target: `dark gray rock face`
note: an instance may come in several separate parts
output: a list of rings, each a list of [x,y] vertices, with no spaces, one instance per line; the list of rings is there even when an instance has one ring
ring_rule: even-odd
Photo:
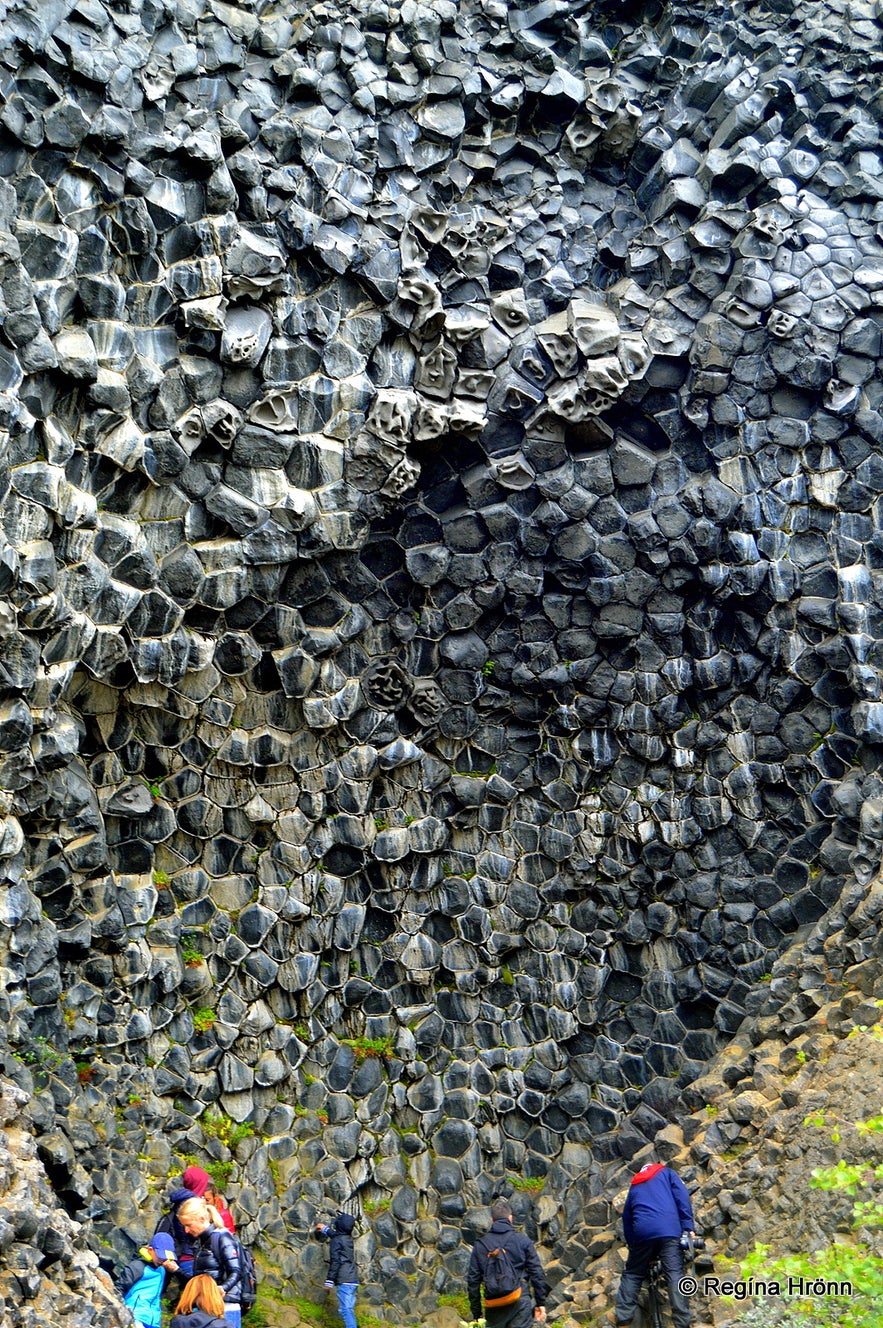
[[[695,6],[478,0],[349,0],[346,5],[207,0],[17,0],[3,19],[0,160],[0,956],[9,1069],[37,1092],[27,1108],[59,1200],[123,1258],[146,1233],[167,1175],[191,1153],[224,1165],[245,1237],[265,1239],[288,1282],[320,1273],[304,1232],[332,1204],[360,1205],[367,1298],[427,1308],[462,1276],[468,1241],[494,1194],[533,1179],[546,1185],[532,1216],[554,1251],[605,1170],[638,1152],[679,1110],[680,1095],[743,1021],[779,1001],[807,1013],[796,973],[766,985],[783,950],[878,873],[883,829],[880,541],[883,253],[879,145],[879,6]]]

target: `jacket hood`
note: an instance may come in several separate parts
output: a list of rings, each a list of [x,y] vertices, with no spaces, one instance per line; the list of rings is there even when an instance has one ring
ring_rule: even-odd
[[[205,1170],[196,1166],[189,1166],[182,1175],[182,1184],[198,1197],[203,1197],[207,1188],[211,1185],[211,1178]]]
[[[170,1192],[168,1199],[168,1203],[177,1204],[191,1198],[199,1197],[191,1189],[184,1187],[178,1187]]]
[[[207,1312],[199,1309],[195,1309],[189,1313],[175,1316],[172,1321],[176,1328],[210,1328],[223,1327],[225,1320],[213,1316]]]
[[[648,1163],[632,1178],[630,1185],[636,1185],[651,1179],[666,1167],[661,1163]]]
[[[342,1213],[338,1215],[333,1224],[336,1231],[346,1234],[351,1233],[355,1225],[355,1218],[351,1215],[346,1213]]]

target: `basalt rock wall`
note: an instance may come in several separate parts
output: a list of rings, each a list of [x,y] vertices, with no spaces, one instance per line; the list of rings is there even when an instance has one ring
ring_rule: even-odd
[[[303,1238],[313,1220],[346,1203],[359,1211],[368,1297],[426,1309],[458,1282],[490,1197],[509,1191],[555,1249],[604,1189],[604,1169],[634,1155],[679,1113],[682,1093],[749,1015],[795,994],[768,982],[780,954],[878,869],[883,832],[881,618],[883,197],[880,184],[879,5],[564,3],[206,0],[6,3],[0,69],[0,407],[2,411],[1,888],[8,1070],[37,1092],[28,1110],[56,1193],[93,1242],[128,1257],[156,1216],[166,1177],[188,1158],[220,1169],[248,1239],[263,1238],[284,1279],[321,1278],[322,1252]]]

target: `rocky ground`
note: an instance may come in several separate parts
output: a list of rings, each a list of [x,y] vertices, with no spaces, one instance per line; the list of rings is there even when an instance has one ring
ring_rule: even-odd
[[[803,970],[807,1017],[798,1018],[797,1001],[775,1018],[747,1022],[730,1045],[689,1089],[693,1111],[659,1133],[653,1145],[632,1160],[636,1165],[655,1157],[672,1166],[691,1186],[698,1229],[707,1237],[707,1250],[697,1259],[697,1273],[737,1279],[740,1265],[758,1243],[770,1248],[770,1258],[814,1253],[831,1244],[864,1241],[879,1258],[883,1253],[878,1229],[852,1227],[853,1195],[811,1187],[812,1170],[835,1166],[841,1159],[861,1167],[866,1177],[883,1162],[883,1136],[856,1126],[880,1116],[880,1084],[883,1073],[883,992],[879,940],[872,939],[883,910],[883,887],[878,883],[844,928],[816,941],[817,965],[806,951],[790,957]],[[622,1265],[621,1249],[610,1226],[598,1230],[598,1239],[610,1244],[610,1252],[592,1263],[584,1280],[575,1279],[563,1293],[581,1322],[604,1322]],[[753,1307],[699,1295],[696,1299],[697,1318],[721,1328],[752,1322]],[[880,1196],[879,1181],[858,1197]],[[626,1193],[624,1187],[612,1206],[619,1212]],[[776,1308],[772,1301],[755,1300],[766,1312]],[[763,1259],[752,1275],[763,1279]]]

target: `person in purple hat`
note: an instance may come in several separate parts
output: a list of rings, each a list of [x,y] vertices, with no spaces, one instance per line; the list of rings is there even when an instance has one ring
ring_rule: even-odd
[[[116,1281],[117,1290],[133,1314],[137,1328],[160,1328],[162,1319],[161,1298],[168,1274],[178,1271],[173,1238],[168,1233],[158,1232],[151,1237],[149,1244],[139,1250],[139,1257],[134,1259],[121,1270]]]

